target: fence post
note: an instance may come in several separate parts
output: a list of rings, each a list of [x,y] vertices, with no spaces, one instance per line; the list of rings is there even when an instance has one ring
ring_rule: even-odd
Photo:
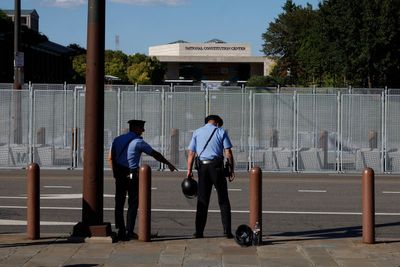
[[[259,242],[261,245],[262,239],[262,170],[258,167],[253,167],[250,171],[250,216],[249,220],[250,228],[254,230],[256,224],[258,224],[260,228],[259,237]]]
[[[40,169],[38,163],[30,163],[27,168],[27,237],[32,240],[40,238]]]
[[[146,163],[140,167],[139,172],[139,223],[138,240],[147,242],[150,241],[151,221],[151,169]]]
[[[363,172],[362,179],[362,239],[363,243],[370,244],[375,244],[375,213],[374,180],[374,170],[371,168],[365,168]]]
[[[71,152],[72,154],[72,167],[77,167],[80,163],[81,165],[80,150],[80,128],[72,128],[71,132],[72,136]]]

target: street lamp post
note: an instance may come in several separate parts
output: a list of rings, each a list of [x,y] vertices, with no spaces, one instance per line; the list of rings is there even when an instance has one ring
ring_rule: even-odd
[[[11,128],[12,132],[13,140],[15,144],[22,144],[22,137],[21,102],[21,94],[20,89],[22,88],[23,80],[23,69],[24,65],[23,54],[20,50],[20,41],[21,9],[21,0],[15,0],[14,13],[14,84],[13,86],[14,90],[12,94],[12,101]]]
[[[73,235],[78,236],[110,236],[111,232],[111,224],[103,222],[103,212],[104,174],[103,170],[104,156],[104,59],[105,37],[105,0],[88,0],[87,54],[86,77],[85,112],[84,160],[83,175],[82,221],[74,227]]]

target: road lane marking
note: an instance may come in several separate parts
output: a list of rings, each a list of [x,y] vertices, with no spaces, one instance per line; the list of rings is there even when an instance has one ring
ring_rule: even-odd
[[[27,221],[21,220],[8,220],[0,219],[0,225],[6,225],[21,226],[25,226],[27,225]],[[76,222],[65,222],[47,221],[40,221],[40,225],[43,226],[43,225],[50,226],[57,226],[70,225],[74,225],[78,223]]]
[[[64,189],[70,189],[73,187],[71,186],[44,186],[44,188],[49,188]]]
[[[228,188],[228,191],[239,192],[241,192],[243,190],[239,188]],[[214,191],[217,191],[215,190],[217,189],[213,188]]]
[[[400,194],[400,192],[398,191],[382,191],[383,194]]]
[[[82,194],[40,194],[40,199],[81,199],[83,198]],[[26,199],[27,197],[26,195],[23,195],[19,196],[0,196],[0,199]],[[116,196],[113,194],[104,194],[103,197],[106,198],[113,198]]]
[[[330,212],[308,211],[271,211],[265,210],[261,212],[264,214],[291,214],[314,215],[362,215],[362,212]],[[194,213],[197,211],[194,209],[170,209],[154,208],[150,210],[153,212],[183,212]],[[43,206],[39,209],[46,210],[82,210],[82,207],[51,207]],[[400,216],[400,213],[378,212],[374,215],[381,216]],[[26,206],[0,206],[0,209],[26,209]],[[232,210],[232,213],[249,213],[249,210]],[[209,212],[212,213],[219,213],[221,210],[216,210],[210,209]],[[104,208],[105,211],[114,211],[114,208]]]
[[[313,193],[325,193],[328,191],[326,190],[313,190],[305,189],[301,189],[299,190],[298,191],[298,192]]]

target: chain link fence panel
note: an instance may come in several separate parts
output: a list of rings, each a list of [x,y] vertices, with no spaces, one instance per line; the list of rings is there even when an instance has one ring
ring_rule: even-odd
[[[276,91],[238,87],[230,93],[228,87],[221,87],[217,90],[206,90],[193,86],[134,86],[108,85],[104,94],[104,167],[108,169],[107,156],[113,139],[128,130],[127,120],[142,119],[147,121],[143,138],[155,149],[163,154],[182,170],[186,169],[187,150],[193,131],[204,124],[204,117],[209,114],[219,114],[224,120],[224,126],[232,140],[237,170],[245,170],[257,164],[265,171],[342,172],[359,172],[366,167],[372,167],[376,173],[391,172],[400,172],[400,138],[399,95],[395,95],[397,89],[359,89],[364,93],[356,94],[354,88],[338,88],[333,95],[330,88],[281,88]],[[0,136],[0,168],[23,167],[35,160],[44,168],[83,168],[85,104],[85,86],[77,84],[54,85],[36,84],[30,85],[30,90],[8,90],[6,85],[0,84]],[[150,156],[143,155],[142,161],[157,169],[166,168]]]
[[[0,167],[24,167],[32,161],[32,157],[31,140],[30,135],[32,107],[30,91],[26,90],[1,90],[0,93]]]

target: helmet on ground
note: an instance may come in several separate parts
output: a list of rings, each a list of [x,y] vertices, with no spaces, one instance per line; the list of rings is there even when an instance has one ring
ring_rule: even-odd
[[[192,199],[196,197],[197,197],[198,188],[196,180],[195,180],[192,178],[186,178],[181,182],[182,191],[186,198]]]
[[[244,247],[251,246],[252,244],[253,236],[253,232],[251,228],[247,225],[244,224],[240,225],[239,225],[235,233],[235,240],[240,246]]]

